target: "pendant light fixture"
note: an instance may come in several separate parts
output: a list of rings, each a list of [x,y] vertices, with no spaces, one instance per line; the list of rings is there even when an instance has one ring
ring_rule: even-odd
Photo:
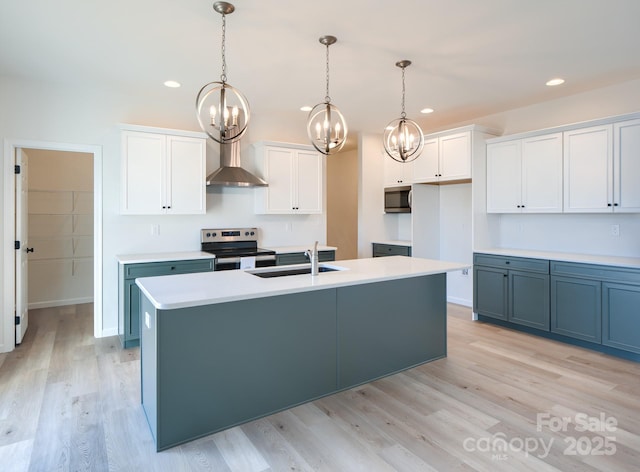
[[[394,120],[387,125],[384,132],[383,142],[385,151],[391,158],[399,162],[404,163],[410,162],[414,160],[421,154],[424,144],[424,139],[422,131],[418,124],[410,119],[406,118],[405,107],[405,70],[412,62],[408,60],[403,60],[396,63],[396,66],[402,68],[402,110],[400,118]]]
[[[318,104],[309,112],[307,123],[307,131],[308,137],[315,149],[325,155],[334,154],[341,150],[346,141],[348,131],[345,119],[337,107],[330,103],[331,99],[329,93],[329,46],[335,43],[338,39],[333,36],[327,35],[319,38],[319,42],[326,46],[326,92],[325,101]]]
[[[196,103],[196,110],[199,123],[204,132],[215,141],[222,144],[228,144],[239,140],[246,131],[250,118],[250,111],[247,99],[239,90],[227,83],[226,66],[226,15],[233,13],[236,8],[229,2],[214,2],[213,9],[222,16],[222,41],[221,45],[222,61],[222,72],[219,81],[210,82],[202,87],[197,96]]]

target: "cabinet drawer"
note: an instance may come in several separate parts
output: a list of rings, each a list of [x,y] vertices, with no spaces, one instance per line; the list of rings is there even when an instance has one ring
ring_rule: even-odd
[[[478,265],[501,268],[522,270],[549,274],[549,260],[526,258],[492,255],[476,253],[474,256],[474,265]]]
[[[394,245],[388,244],[381,244],[373,243],[373,257],[391,256],[396,255],[411,256],[411,248],[407,246]]]
[[[285,265],[304,264],[310,262],[308,257],[302,252],[297,253],[285,253],[276,255],[276,266]],[[319,262],[335,261],[335,251],[331,250],[326,251],[319,251],[318,258]]]
[[[125,278],[129,279],[133,278],[157,276],[211,271],[213,270],[213,259],[202,259],[204,260],[182,261],[173,261],[153,263],[135,264],[127,265],[125,269]]]
[[[302,251],[299,253],[288,253],[280,254],[276,255],[276,265],[288,265],[309,263],[309,260]]]
[[[331,250],[332,251],[319,251],[319,260],[320,262],[324,262],[335,261],[335,251]]]
[[[602,281],[623,282],[640,284],[640,270],[636,269],[607,266],[594,264],[572,263],[556,261],[551,261],[551,275],[572,276],[598,280]]]

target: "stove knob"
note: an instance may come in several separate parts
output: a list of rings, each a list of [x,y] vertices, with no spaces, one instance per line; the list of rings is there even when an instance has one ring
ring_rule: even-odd
[[[217,235],[218,234],[214,232],[213,234],[212,232],[212,237],[214,237],[214,239]]]
[[[206,236],[207,238],[211,237],[211,233],[207,232],[209,233],[206,233]]]
[[[247,230],[245,233],[245,236],[249,236],[249,232]]]
[[[250,234],[252,235],[250,236],[253,236],[255,235],[255,232],[253,231],[252,230]]]

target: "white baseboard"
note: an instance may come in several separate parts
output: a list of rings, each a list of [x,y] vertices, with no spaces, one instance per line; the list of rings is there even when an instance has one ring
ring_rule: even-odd
[[[465,299],[461,298],[448,296],[447,298],[447,302],[450,303],[456,304],[468,307],[472,307],[472,301],[470,300]]]
[[[37,302],[32,302],[28,304],[28,309],[34,309],[55,307],[78,304],[93,303],[94,300],[93,297],[85,297],[81,298],[70,299],[60,300],[53,300]]]
[[[114,336],[118,335],[118,329],[116,328],[111,328],[109,329],[103,329],[100,336],[98,337],[107,337]]]

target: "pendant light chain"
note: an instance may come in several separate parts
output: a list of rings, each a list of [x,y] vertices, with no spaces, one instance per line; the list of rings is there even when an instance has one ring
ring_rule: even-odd
[[[325,101],[326,103],[330,103],[331,99],[329,93],[329,82],[330,78],[329,69],[329,44],[327,44],[326,47],[326,92]]]
[[[405,105],[405,67],[402,67],[402,109],[401,116],[403,119],[406,118]]]
[[[220,79],[223,84],[227,82],[226,69],[226,14],[222,14],[222,40],[221,44],[222,62],[222,73]]]

